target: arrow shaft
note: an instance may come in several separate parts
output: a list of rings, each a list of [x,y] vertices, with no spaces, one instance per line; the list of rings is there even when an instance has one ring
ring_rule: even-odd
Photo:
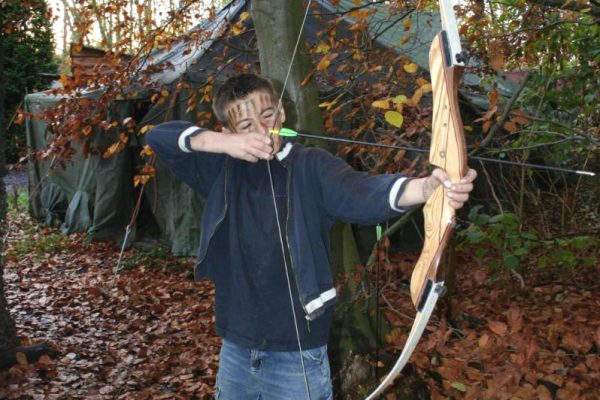
[[[522,162],[516,162],[485,157],[475,156],[469,156],[468,158],[472,160],[477,160],[483,162],[497,163],[506,165],[532,168],[536,169],[575,174],[593,177],[597,175],[594,172],[581,170],[576,170],[552,166],[546,166],[537,164]],[[429,153],[429,149],[423,149],[414,147],[385,144],[335,137],[296,132],[296,136],[322,140],[361,145],[384,148],[397,149],[422,153]]]

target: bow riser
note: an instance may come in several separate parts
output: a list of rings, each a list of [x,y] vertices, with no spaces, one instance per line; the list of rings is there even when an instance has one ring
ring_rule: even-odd
[[[466,145],[463,126],[458,103],[458,84],[464,68],[452,60],[450,47],[445,33],[443,30],[435,37],[430,49],[430,69],[433,92],[433,106],[431,147],[429,160],[431,165],[444,169],[452,182],[457,182],[465,175],[467,168],[467,158]],[[425,238],[423,250],[413,272],[411,280],[411,297],[414,305],[419,307],[424,299],[426,285],[429,280],[435,282],[440,274],[438,270],[443,253],[449,240],[454,226],[455,210],[448,205],[447,189],[440,185],[429,198],[424,207],[425,233]]]
[[[430,56],[431,78],[433,93],[432,135],[429,160],[432,165],[445,169],[454,183],[460,180],[467,171],[467,155],[464,131],[458,100],[458,86],[463,73],[464,67],[454,63],[449,59],[451,51],[447,41],[445,31],[441,31],[435,38],[430,49]]]
[[[429,291],[434,283],[439,283],[444,284],[445,276],[444,269],[438,267],[445,265],[447,252],[446,250],[451,238],[454,234],[455,222],[455,217],[447,226],[443,229],[443,234],[439,242],[439,246],[434,253],[422,254],[419,261],[422,259],[423,265],[428,267],[421,268],[422,276],[417,277],[423,282],[418,287],[419,292],[413,294],[411,290],[411,297],[415,306],[417,311],[421,311],[425,302],[429,295]],[[413,278],[415,278],[414,271]],[[429,262],[429,264],[424,263]]]

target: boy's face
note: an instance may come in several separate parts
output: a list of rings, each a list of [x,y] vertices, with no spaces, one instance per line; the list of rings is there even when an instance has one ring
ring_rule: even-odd
[[[268,135],[270,129],[280,129],[285,119],[284,108],[280,109],[277,122],[275,121],[276,107],[273,103],[270,95],[262,91],[256,91],[239,100],[229,103],[225,109],[225,113],[228,117],[229,125],[233,132],[238,133],[263,133]],[[281,144],[281,136],[275,134],[272,136],[273,140],[273,149],[275,153],[279,151]]]

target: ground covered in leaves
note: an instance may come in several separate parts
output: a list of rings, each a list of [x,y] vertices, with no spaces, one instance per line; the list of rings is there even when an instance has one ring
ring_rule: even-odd
[[[56,353],[44,356],[34,364],[22,363],[0,373],[0,399],[200,399],[212,397],[220,342],[214,332],[212,287],[206,283],[194,283],[190,278],[191,261],[177,260],[158,248],[132,249],[125,254],[123,271],[115,275],[119,249],[113,245],[98,243],[85,245],[83,236],[63,236],[55,230],[34,225],[23,213],[12,212],[5,261],[5,292],[23,344],[47,341],[56,348]],[[548,271],[527,277],[527,286],[522,290],[510,276],[491,276],[484,266],[462,254],[457,274],[460,278],[451,302],[439,307],[412,359],[412,368],[427,384],[429,395],[434,399],[600,399],[600,301],[598,277],[599,266],[566,272]],[[385,315],[397,328],[389,337],[389,351],[398,353],[405,342],[414,313],[404,284],[387,285]],[[414,261],[409,255],[394,260],[407,276]],[[400,397],[390,392],[388,400]]]
[[[194,283],[190,278],[191,261],[186,263],[169,256],[166,252],[144,249],[129,250],[125,255],[125,268],[116,276],[113,271],[117,263],[119,250],[116,246],[102,243],[83,244],[84,237],[80,235],[63,236],[55,230],[36,227],[22,214],[11,220],[5,269],[5,292],[23,344],[48,341],[58,350],[56,354],[43,356],[36,364],[15,366],[0,373],[0,398],[15,399],[174,399],[211,398],[217,369],[220,340],[214,333],[213,304],[213,287],[207,283]],[[179,265],[177,270],[161,268],[167,265]]]
[[[458,282],[450,301],[442,301],[412,359],[416,371],[427,383],[432,399],[538,399],[551,400],[600,399],[600,284],[598,280],[600,265],[575,271],[551,270],[538,271],[527,278],[528,285],[522,288],[513,276],[493,276],[466,253],[459,257]],[[397,326],[408,325],[405,308],[387,307],[385,316]],[[394,351],[399,353],[409,333],[403,328],[393,330],[388,339]],[[407,304],[409,295],[392,293],[393,289],[389,287],[387,296],[391,304]],[[407,275],[414,264],[410,259],[397,261]]]

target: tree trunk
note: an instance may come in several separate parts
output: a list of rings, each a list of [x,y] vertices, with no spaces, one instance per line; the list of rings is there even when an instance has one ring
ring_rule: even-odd
[[[44,342],[23,347],[14,347],[0,353],[0,370],[7,368],[17,363],[22,363],[26,362],[29,364],[37,361],[42,355],[49,354],[52,356],[58,354],[57,350],[52,347],[49,343]]]
[[[283,85],[285,80],[295,46],[299,35],[304,13],[303,2],[298,0],[279,0],[275,8],[271,0],[252,0],[253,18],[257,36],[261,69],[261,74],[272,79],[277,84]],[[313,79],[302,87],[301,82],[312,69],[310,57],[306,50],[304,35],[301,35],[298,50],[295,55],[286,87],[286,91],[292,104],[286,104],[287,125],[303,131],[320,133],[324,131],[320,110],[318,106],[318,90]]]
[[[6,129],[4,104],[5,92],[4,61],[5,57],[4,52],[4,21],[0,21],[0,238],[4,238],[6,226],[6,212],[7,208],[6,201],[6,192],[4,183],[5,169],[5,155]],[[17,336],[14,322],[10,315],[5,298],[4,291],[3,268],[4,270],[4,259],[0,257],[0,354],[14,348],[19,345],[19,340]],[[4,241],[0,239],[0,255],[4,252],[3,246]]]

